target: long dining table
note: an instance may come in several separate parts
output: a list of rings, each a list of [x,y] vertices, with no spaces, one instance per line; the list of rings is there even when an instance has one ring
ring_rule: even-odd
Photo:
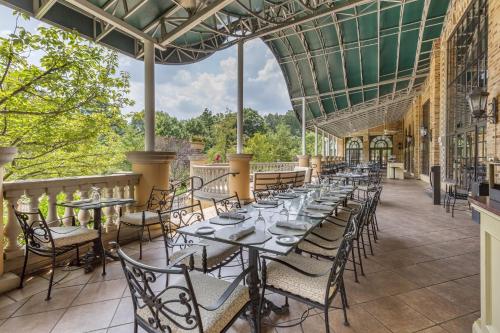
[[[247,249],[249,267],[253,268],[247,277],[247,281],[250,297],[250,304],[248,318],[252,328],[252,332],[260,332],[259,293],[259,282],[258,263],[259,253],[265,253],[284,256],[293,251],[297,244],[310,234],[325,218],[333,213],[345,200],[350,194],[345,190],[341,194],[337,191],[335,196],[338,200],[329,201],[330,210],[316,211],[306,208],[313,204],[321,204],[321,196],[327,192],[319,187],[308,188],[306,192],[294,192],[298,197],[291,199],[278,199],[278,205],[269,206],[252,203],[245,205],[240,211],[246,216],[243,222],[228,226],[217,224],[213,220],[209,219],[178,229],[178,233],[202,239],[234,245]],[[279,242],[280,235],[276,233],[273,227],[278,221],[286,217],[283,211],[284,206],[289,212],[288,221],[306,224],[307,228],[301,235],[295,235],[296,240],[293,244],[285,245]],[[229,228],[241,229],[256,225],[256,232],[260,237],[253,233],[236,240],[232,240],[226,236],[232,232]],[[283,312],[283,309],[266,299],[266,308],[278,312]],[[258,226],[259,211],[265,220],[264,228]],[[206,231],[208,227],[213,229],[213,233],[199,232],[201,230]]]

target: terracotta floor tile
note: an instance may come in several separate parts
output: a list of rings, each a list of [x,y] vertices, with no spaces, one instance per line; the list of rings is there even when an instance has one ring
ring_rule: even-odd
[[[415,265],[407,266],[398,269],[394,269],[394,273],[395,272],[404,278],[416,284],[421,287],[428,286],[444,282],[451,280],[448,276],[437,273],[430,269],[424,266],[425,263],[420,263]]]
[[[65,310],[56,310],[52,311],[29,315],[11,318],[5,321],[0,327],[0,332],[39,333],[49,333],[56,324],[59,319],[63,314]]]
[[[458,317],[467,313],[468,311],[462,307],[424,288],[424,289],[415,290],[410,292],[398,295],[397,297],[408,305],[436,323],[444,322]]]
[[[393,296],[373,301],[362,305],[364,309],[393,332],[404,333],[414,332],[420,330],[433,326],[433,322],[414,310],[399,299]]]
[[[330,326],[334,333],[360,333],[364,332],[377,333],[390,333],[390,331],[380,322],[368,312],[360,306],[354,306],[349,309],[347,315],[349,323],[349,327],[344,325],[344,316],[342,310],[330,311]]]
[[[66,333],[70,332],[75,333],[84,332],[106,328],[109,326],[113,316],[119,303],[119,300],[109,300],[107,301],[71,307],[67,310],[54,328],[52,333]]]
[[[444,329],[439,326],[435,326],[421,331],[416,332],[418,333],[447,333]]]
[[[83,304],[92,303],[105,300],[121,298],[126,287],[126,282],[124,278],[120,280],[114,280],[91,283],[87,284],[83,289],[78,297],[74,301],[72,305],[79,305]]]
[[[470,333],[472,330],[472,326],[474,322],[475,321],[480,317],[480,313],[473,313],[450,321],[442,324],[440,326],[448,332],[451,333]]]
[[[427,288],[431,291],[444,298],[462,307],[470,312],[475,311],[479,311],[480,307],[480,294],[478,290],[473,288],[465,288],[460,284],[454,281],[451,281],[428,287]]]
[[[46,296],[46,293],[40,293],[33,296],[21,307],[15,312],[13,316],[17,316],[36,313],[45,312],[53,310],[63,309],[69,307],[75,298],[80,292],[84,286],[72,286],[74,287],[61,288],[52,290],[51,295],[51,299],[48,301],[45,300]]]
[[[130,297],[126,297],[121,299],[118,307],[115,313],[111,323],[111,326],[117,326],[130,323],[134,321],[134,317],[133,314],[134,312],[132,299]]]

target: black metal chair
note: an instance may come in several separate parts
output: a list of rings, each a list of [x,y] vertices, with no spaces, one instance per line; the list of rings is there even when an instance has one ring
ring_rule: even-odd
[[[139,259],[142,259],[142,247],[144,231],[148,231],[149,240],[151,241],[150,227],[161,224],[159,213],[169,211],[171,210],[176,190],[174,187],[167,190],[159,189],[153,187],[148,200],[146,204],[141,206],[133,206],[134,212],[123,213],[122,209],[120,209],[119,225],[118,228],[116,242],[120,245],[120,234],[122,225],[138,229],[139,235]]]
[[[131,258],[119,247],[117,253],[120,259],[133,302],[134,332],[138,332],[138,326],[150,333],[167,332],[225,332],[232,324],[245,310],[250,300],[248,288],[240,284],[251,269],[244,270],[232,283],[196,272],[189,272],[185,265],[179,264],[191,254],[178,258],[168,266],[162,268],[146,265]],[[171,284],[163,282],[163,276],[166,281],[176,281]],[[172,276],[176,279],[166,278]]]
[[[215,207],[217,215],[218,215],[222,212],[229,212],[235,209],[239,209],[243,207],[242,206],[239,197],[237,193],[235,193],[235,195],[221,199],[217,200],[216,199],[212,199],[214,207]]]
[[[332,308],[332,303],[336,296],[340,293],[344,318],[344,325],[349,325],[347,317],[347,301],[343,279],[343,273],[352,249],[352,243],[356,233],[356,225],[351,223],[351,227],[341,241],[336,257],[333,261],[323,261],[293,253],[289,255],[273,257],[269,256],[262,256],[262,290],[260,306],[261,310],[264,303],[264,297],[266,290],[274,292],[322,310],[325,317],[325,324],[326,332],[330,332],[329,323],[329,309]],[[269,265],[266,261],[270,261]]]
[[[30,252],[42,257],[51,258],[51,272],[46,300],[51,299],[51,293],[57,257],[71,251],[75,250],[78,264],[79,262],[79,247],[93,242],[99,250],[102,262],[102,274],[105,275],[105,254],[101,239],[101,229],[97,230],[76,226],[74,217],[72,217],[72,222],[73,226],[64,226],[50,227],[40,210],[32,212],[21,212],[14,208],[14,212],[23,232],[26,250],[19,288],[22,288],[29,256]],[[55,221],[61,223],[63,219],[59,219]]]
[[[447,189],[445,199],[445,204],[446,212],[449,212],[451,206],[451,214],[453,218],[455,210],[459,210],[464,211],[470,210],[470,204],[468,200],[469,196],[469,193],[471,189],[472,181],[473,176],[471,171],[465,171],[464,174],[464,184],[461,185],[457,183],[447,185]],[[456,209],[457,202],[464,202],[465,209]]]
[[[177,229],[198,222],[205,220],[203,211],[200,201],[196,204],[178,208],[165,212],[158,213],[161,225],[167,260],[167,265],[176,260],[181,256],[191,253],[193,261],[192,265],[195,270],[205,273],[211,273],[218,269],[218,277],[221,278],[221,269],[226,266],[239,256],[242,262],[236,266],[241,266],[244,271],[244,266],[241,249],[237,246],[230,245],[218,242],[191,238],[177,232]],[[187,258],[185,258],[184,265],[190,265]]]

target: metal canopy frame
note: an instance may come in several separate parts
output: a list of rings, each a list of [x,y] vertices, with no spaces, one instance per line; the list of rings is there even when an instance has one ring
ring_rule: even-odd
[[[133,57],[144,58],[144,42],[154,42],[156,63],[165,64],[184,64],[193,63],[205,58],[217,51],[251,39],[260,38],[267,44],[277,59],[285,78],[294,110],[300,119],[302,97],[306,99],[308,127],[316,126],[337,136],[342,136],[354,129],[359,130],[379,125],[385,120],[400,117],[407,109],[408,102],[425,79],[429,70],[433,42],[440,37],[449,0],[0,0],[0,2],[62,28],[73,29],[88,38]]]

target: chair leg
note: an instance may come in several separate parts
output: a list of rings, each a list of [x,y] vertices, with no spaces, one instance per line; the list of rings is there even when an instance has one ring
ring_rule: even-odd
[[[326,333],[330,333],[329,320],[329,308],[327,305],[324,310],[325,324],[325,331]]]
[[[365,246],[364,235],[363,237],[363,233],[361,230],[360,234],[361,238],[361,242],[363,246],[363,253],[365,258],[367,258],[366,250]]]
[[[355,277],[355,282],[358,283],[359,283],[357,272],[357,269],[356,264],[357,266],[355,255],[354,248],[351,249],[351,253],[353,264],[353,269]],[[359,247],[359,244],[358,245]]]
[[[138,333],[138,324],[136,319],[134,317],[134,333]]]
[[[367,236],[369,243],[370,250],[370,254],[373,256],[374,255],[371,239],[370,229],[368,225],[366,230],[367,232]]]
[[[150,228],[148,224],[147,228],[149,241],[150,243],[152,240],[151,233],[150,232]]]
[[[122,223],[118,223],[118,227],[116,239],[116,243],[119,245],[120,244],[119,239],[121,229]]]
[[[356,240],[357,244],[357,248],[358,256],[360,264],[361,272],[362,276],[365,276],[362,260],[361,251],[359,244],[359,240],[357,238]]]
[[[27,266],[28,258],[29,251],[27,250],[26,249],[25,254],[24,262],[21,275],[20,280],[19,288],[23,288],[23,283],[26,271]]]
[[[102,266],[102,274],[103,276],[106,275],[106,254],[105,249],[102,243],[102,239],[99,239],[98,241],[100,245]]]
[[[343,291],[343,290],[342,286],[340,290],[341,296],[342,305],[344,317],[344,326],[349,326],[349,324],[347,316],[347,305],[346,296]]]
[[[143,240],[144,228],[145,230],[144,225],[143,225],[140,230],[139,241],[140,242],[139,245],[140,250],[139,259],[142,260],[142,246]]]
[[[377,232],[378,231],[380,230],[378,225],[378,221],[375,213],[374,215],[373,215],[376,228]]]
[[[78,245],[76,248],[76,264],[78,267],[81,266],[80,258],[79,247]]]
[[[454,217],[454,211],[456,202],[456,198],[455,196],[453,202],[452,206],[452,210],[451,211],[452,217]]]
[[[51,298],[51,292],[52,288],[53,280],[54,275],[56,266],[56,258],[55,253],[52,257],[52,269],[50,278],[49,282],[49,286],[47,294],[46,301],[50,300]]]

